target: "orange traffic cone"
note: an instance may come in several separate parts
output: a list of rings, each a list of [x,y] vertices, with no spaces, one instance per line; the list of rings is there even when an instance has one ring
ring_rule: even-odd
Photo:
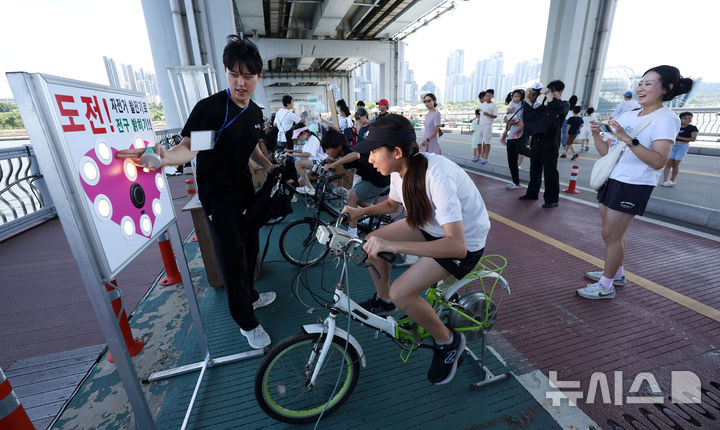
[[[114,312],[119,324],[122,334],[130,355],[132,357],[138,354],[142,349],[144,345],[144,341],[139,338],[133,338],[132,332],[129,326],[129,321],[123,306],[121,292],[117,287],[117,283],[114,279],[111,284],[105,283],[106,290],[109,294]],[[111,352],[108,357],[109,362],[114,362]]]
[[[579,166],[577,165],[573,165],[572,167],[571,174],[571,178],[568,189],[562,191],[566,193],[577,194],[581,193],[581,191],[577,190],[576,187],[576,181],[577,175],[579,171]]]
[[[35,428],[23,407],[19,402],[18,398],[9,382],[0,367],[0,429],[25,430],[34,430]]]
[[[176,284],[182,281],[177,265],[167,231],[165,231],[158,239],[158,243],[161,253],[166,274],[159,282],[160,285],[166,286]]]
[[[186,185],[186,189],[188,196],[188,200],[191,200],[196,194],[196,190],[195,186],[194,181],[193,179],[188,179],[185,181]],[[197,235],[195,234],[194,233],[190,240],[192,242],[197,242],[198,240]]]

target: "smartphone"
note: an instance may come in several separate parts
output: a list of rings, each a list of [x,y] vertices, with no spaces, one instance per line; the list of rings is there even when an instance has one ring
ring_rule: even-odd
[[[611,128],[606,124],[601,123],[599,126],[601,132],[610,133],[612,133],[613,132]]]

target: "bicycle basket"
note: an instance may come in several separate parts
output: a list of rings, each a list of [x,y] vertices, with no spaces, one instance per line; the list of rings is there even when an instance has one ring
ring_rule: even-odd
[[[480,322],[485,321],[487,308],[488,320],[483,329],[469,330],[461,330],[468,341],[479,339],[483,336],[483,331],[491,328],[496,318],[497,308],[494,302],[490,299],[489,308],[487,302],[489,299],[485,294],[479,291],[471,291],[459,298],[458,303],[465,314]],[[477,325],[456,312],[451,311],[448,316],[448,326],[452,329],[477,327]]]

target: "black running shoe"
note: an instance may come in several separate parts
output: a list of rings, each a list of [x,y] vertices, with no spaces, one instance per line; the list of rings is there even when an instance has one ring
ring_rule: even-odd
[[[464,335],[459,332],[453,332],[454,338],[452,343],[448,345],[440,346],[436,344],[433,346],[434,352],[432,363],[427,375],[429,381],[435,385],[440,385],[450,382],[453,378],[457,369],[458,360],[464,351],[466,343]]]
[[[372,298],[368,300],[358,303],[361,307],[376,315],[381,316],[385,316],[390,315],[398,311],[397,307],[392,303],[387,303],[381,299],[377,297],[377,294],[374,294]]]

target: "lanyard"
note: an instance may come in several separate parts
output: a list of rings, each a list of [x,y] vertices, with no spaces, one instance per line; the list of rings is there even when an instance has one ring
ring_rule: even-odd
[[[249,106],[250,102],[249,101],[246,107],[242,109],[242,111],[238,114],[231,120],[229,122],[227,121],[229,109],[229,102],[230,98],[229,89],[225,89],[228,95],[226,102],[226,112],[224,121],[221,127],[216,134],[215,143],[218,141],[223,131],[227,128],[241,115],[246,111]]]

